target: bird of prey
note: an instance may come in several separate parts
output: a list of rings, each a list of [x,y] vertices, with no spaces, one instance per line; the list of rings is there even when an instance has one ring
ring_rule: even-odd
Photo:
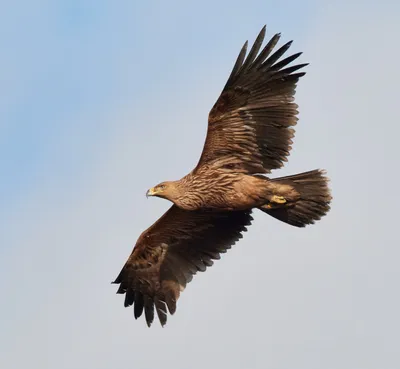
[[[272,170],[282,167],[290,152],[298,111],[294,99],[296,84],[305,73],[298,71],[308,64],[289,65],[302,54],[300,52],[281,59],[290,46],[291,41],[274,51],[281,34],[275,34],[262,49],[266,29],[264,25],[246,58],[247,42],[243,46],[224,88],[209,114],[207,135],[203,151],[197,166],[180,180],[163,182],[147,191],[147,195],[161,197],[174,203],[166,213],[140,236],[131,254],[114,283],[119,284],[117,293],[125,295],[125,306],[134,305],[134,315],[136,319],[144,313],[148,327],[152,324],[156,312],[162,325],[166,324],[168,311],[173,315],[180,294],[198,271],[203,271],[240,239],[252,220],[251,212],[256,209],[292,226],[303,227],[318,220],[329,211],[331,198],[324,170],[315,170],[290,176],[272,179],[266,176]]]

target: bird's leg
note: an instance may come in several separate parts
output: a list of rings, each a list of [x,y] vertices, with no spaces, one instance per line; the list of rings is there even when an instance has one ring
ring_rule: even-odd
[[[287,203],[287,201],[283,196],[273,195],[269,200],[269,202],[265,205],[264,206],[269,209],[271,209],[279,207],[279,205],[282,205]]]
[[[288,201],[283,196],[273,195],[270,200],[270,203],[279,204],[284,204]]]

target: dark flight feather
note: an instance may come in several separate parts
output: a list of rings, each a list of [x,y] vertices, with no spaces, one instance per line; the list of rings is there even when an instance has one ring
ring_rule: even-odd
[[[134,305],[134,318],[140,317],[144,310],[147,323],[150,327],[154,319],[153,306],[154,305],[161,324],[165,325],[167,318],[167,308],[171,315],[176,311],[176,303],[181,292],[191,280],[198,271],[205,271],[207,267],[213,264],[213,259],[219,259],[221,253],[226,251],[241,237],[241,233],[246,231],[246,227],[251,224],[251,211],[220,212],[196,211],[185,211],[174,205],[152,226],[141,235],[131,255],[114,283],[121,284],[117,293],[125,293],[125,306]],[[143,263],[144,259],[151,263]]]
[[[226,167],[234,165],[233,161],[240,160],[244,171],[249,174],[266,173],[281,167],[289,155],[294,131],[291,127],[297,123],[297,105],[293,102],[297,80],[305,73],[292,73],[308,65],[303,63],[293,66],[287,66],[302,54],[297,53],[280,60],[292,44],[291,40],[274,52],[273,51],[281,35],[275,34],[260,53],[265,34],[265,26],[259,34],[246,59],[245,46],[241,51],[229,78],[220,96],[210,112],[207,137],[201,157],[195,171],[204,165],[219,167],[221,162]],[[264,115],[259,115],[261,109]]]

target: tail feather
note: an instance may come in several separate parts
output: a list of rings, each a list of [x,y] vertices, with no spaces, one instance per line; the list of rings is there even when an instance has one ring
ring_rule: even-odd
[[[279,220],[297,227],[304,227],[309,224],[312,224],[323,217],[330,209],[330,202],[332,198],[330,192],[328,185],[328,179],[323,170],[315,170],[298,174],[269,180],[277,184],[288,185],[294,188],[299,194],[299,198],[293,202],[289,202],[282,206],[275,208],[269,208],[266,204],[259,209]]]

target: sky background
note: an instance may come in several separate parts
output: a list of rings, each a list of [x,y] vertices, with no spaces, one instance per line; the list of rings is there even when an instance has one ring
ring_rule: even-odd
[[[2,2],[0,6],[0,287],[0,367],[43,369],[171,368],[372,369],[395,369],[400,367],[399,220],[399,69],[400,3],[394,1],[208,1],[37,1]],[[252,42],[265,23],[268,37],[282,31],[282,43],[294,39],[291,52],[304,51],[301,62],[311,62],[296,91],[301,115],[289,164],[272,175],[280,176],[317,168],[327,168],[334,197],[331,213],[316,225],[297,230],[256,211],[255,221],[243,239],[208,271],[197,275],[180,297],[177,312],[162,330],[157,321],[149,330],[143,319],[136,321],[110,282],[117,276],[139,235],[170,206],[165,200],[144,198],[146,189],[161,181],[181,178],[196,164],[204,142],[208,112],[217,98],[245,39]]]

